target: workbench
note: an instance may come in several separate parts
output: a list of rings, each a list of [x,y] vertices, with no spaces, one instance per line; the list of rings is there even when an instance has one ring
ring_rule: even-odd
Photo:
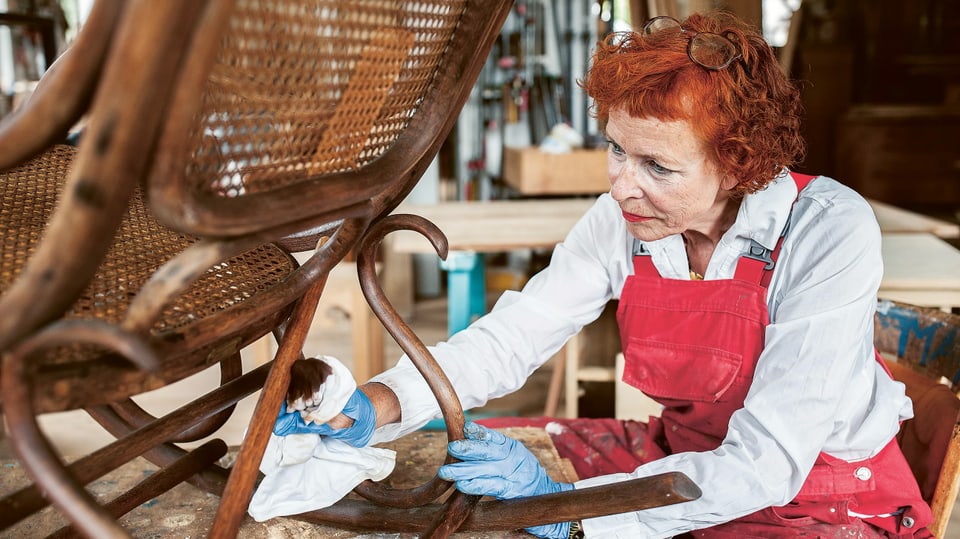
[[[148,538],[159,537],[202,538],[208,535],[220,497],[208,494],[188,484],[180,484],[170,491],[141,505],[123,517],[120,521],[134,537]],[[434,476],[445,457],[446,437],[444,432],[418,431],[396,441],[380,445],[397,451],[397,469],[384,481],[391,486],[407,488],[422,484]],[[242,539],[270,539],[280,537],[295,537],[299,539],[325,539],[332,538],[399,539],[417,537],[412,534],[358,532],[311,524],[291,518],[276,518],[259,524],[246,515],[238,535]],[[542,429],[530,428],[498,429],[519,440],[534,453],[555,480],[573,482],[578,478],[568,460],[560,459],[549,437]],[[155,471],[156,467],[141,457],[87,486],[98,500],[109,500]],[[67,521],[50,507],[5,531],[5,537],[43,537],[59,529]],[[0,494],[11,492],[28,484],[26,473],[13,458],[0,458],[3,468],[0,478]],[[532,537],[520,531],[454,533],[453,538],[490,539],[520,539]],[[236,449],[232,449],[224,459],[229,461],[236,457]]]
[[[884,273],[878,294],[879,298],[894,300],[920,306],[936,307],[946,311],[960,307],[960,251],[945,241],[929,233],[884,233],[881,238],[884,264]]]
[[[421,216],[436,224],[447,237],[450,253],[442,265],[448,276],[448,322],[450,335],[464,328],[475,318],[485,313],[486,307],[483,254],[521,249],[551,249],[561,242],[583,214],[594,204],[596,196],[559,198],[506,200],[478,202],[444,202],[426,205],[401,205],[394,213],[410,213]],[[942,238],[960,238],[960,228],[957,224],[929,217],[871,200],[871,204],[884,235],[922,233]],[[401,231],[394,234],[390,248],[399,253],[434,253],[433,248],[425,238],[414,232]],[[897,268],[904,257],[921,261],[928,248],[927,241],[920,247],[911,247],[898,240],[896,250],[885,248],[885,262]],[[933,247],[935,256],[946,250],[941,247]],[[920,284],[926,279],[925,275],[915,281]]]

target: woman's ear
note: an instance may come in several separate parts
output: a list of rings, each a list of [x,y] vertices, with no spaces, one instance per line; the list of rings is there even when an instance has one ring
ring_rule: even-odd
[[[739,181],[735,177],[728,175],[723,175],[721,182],[721,188],[727,191],[731,191],[738,185]]]

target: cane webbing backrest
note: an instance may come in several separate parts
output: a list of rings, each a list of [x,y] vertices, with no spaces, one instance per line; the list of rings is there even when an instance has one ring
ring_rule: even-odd
[[[434,133],[407,130],[431,90],[434,94],[429,107],[448,106],[452,96],[436,95],[437,64],[466,53],[451,45],[456,31],[463,32],[465,0],[439,0],[408,2],[345,2],[333,0],[314,2],[240,0],[224,22],[223,37],[210,52],[213,59],[208,78],[184,82],[162,146],[160,165],[151,180],[157,211],[178,228],[210,235],[238,233],[290,222],[333,207],[366,201],[384,192],[387,185],[407,179],[406,170],[421,159]],[[388,152],[403,137],[420,140],[419,146],[406,146],[400,160],[361,172]],[[250,208],[268,208],[272,210],[251,220]],[[197,67],[204,61],[202,52],[190,58]],[[190,106],[182,106],[193,95],[203,96]]]

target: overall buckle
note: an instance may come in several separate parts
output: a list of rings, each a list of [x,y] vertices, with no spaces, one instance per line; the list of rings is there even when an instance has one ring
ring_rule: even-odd
[[[772,256],[772,250],[766,248],[756,241],[751,239],[751,244],[747,251],[741,256],[760,261],[765,263],[764,270],[771,270],[774,266],[774,262]]]
[[[633,241],[633,256],[652,256],[650,252],[646,247],[644,243],[639,240],[635,238]]]

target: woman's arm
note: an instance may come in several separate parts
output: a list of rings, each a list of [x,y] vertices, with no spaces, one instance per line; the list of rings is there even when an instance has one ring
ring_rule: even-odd
[[[555,248],[549,267],[534,276],[521,291],[506,291],[490,312],[447,340],[428,348],[452,384],[464,409],[470,409],[521,388],[530,375],[560,349],[570,337],[599,316],[612,294],[611,274],[621,272],[625,261],[626,232],[615,203],[606,195],[575,226],[564,241]],[[402,410],[398,417],[393,409],[388,411],[390,420],[400,419],[400,424],[385,423],[387,427],[378,432],[374,441],[391,439],[413,431],[440,414],[436,400],[410,358],[404,356],[395,367],[370,380],[387,387],[396,399],[386,398],[385,405],[400,403]]]

